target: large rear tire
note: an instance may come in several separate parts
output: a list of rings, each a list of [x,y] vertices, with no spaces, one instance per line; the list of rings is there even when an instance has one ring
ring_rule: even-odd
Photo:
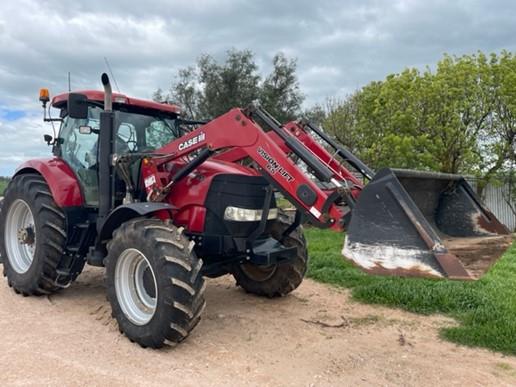
[[[288,262],[267,266],[261,266],[249,263],[238,264],[233,267],[232,273],[236,280],[237,285],[241,287],[246,291],[250,293],[271,298],[285,296],[297,288],[302,282],[307,269],[308,257],[306,243],[301,225],[288,236],[282,242],[286,247],[297,246],[297,256]],[[289,227],[291,223],[287,215],[280,211],[279,217],[273,226],[271,233],[273,238],[280,240],[284,231]]]
[[[71,282],[72,278],[58,275],[57,268],[63,255],[66,241],[66,222],[64,213],[55,203],[46,182],[43,177],[37,174],[23,174],[15,177],[9,184],[6,190],[0,214],[0,254],[4,267],[3,274],[7,277],[8,283],[16,292],[25,295],[39,295],[53,293]]]
[[[120,329],[131,341],[136,342],[143,347],[159,348],[166,344],[173,345],[184,340],[199,322],[205,305],[204,293],[205,283],[201,273],[203,261],[195,256],[192,243],[174,225],[155,219],[138,218],[125,223],[114,232],[113,238],[108,244],[108,255],[105,262],[108,299],[111,305],[113,317],[117,320]]]

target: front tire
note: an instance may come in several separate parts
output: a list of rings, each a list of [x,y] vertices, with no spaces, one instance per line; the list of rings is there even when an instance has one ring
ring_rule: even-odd
[[[268,266],[262,266],[249,263],[242,263],[233,267],[232,272],[238,286],[242,287],[246,292],[271,298],[285,296],[297,288],[302,282],[307,269],[308,257],[306,243],[301,225],[281,242],[288,247],[297,246],[297,256],[291,260],[286,262]],[[287,215],[280,211],[279,217],[273,226],[271,232],[273,238],[281,240],[283,233],[291,224]]]
[[[49,294],[58,290],[70,282],[72,278],[60,278],[57,269],[63,255],[66,242],[66,222],[64,213],[55,203],[46,182],[42,176],[35,174],[23,174],[15,177],[9,184],[6,190],[0,214],[0,254],[4,267],[3,275],[7,277],[9,286],[13,287],[16,292],[25,295],[36,295]]]
[[[105,262],[108,299],[111,305],[113,317],[117,320],[120,329],[131,341],[136,342],[143,347],[159,348],[166,344],[175,344],[184,340],[199,322],[205,305],[204,293],[205,283],[201,273],[202,260],[196,257],[192,243],[175,226],[156,219],[147,219],[139,218],[125,223],[114,232],[113,238],[108,244],[108,255]]]

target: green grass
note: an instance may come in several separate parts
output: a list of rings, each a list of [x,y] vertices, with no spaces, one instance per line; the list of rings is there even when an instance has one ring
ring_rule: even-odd
[[[466,282],[412,278],[384,277],[367,275],[343,259],[341,255],[343,235],[331,231],[308,228],[305,232],[309,244],[310,260],[308,276],[319,281],[351,289],[353,297],[361,302],[391,306],[422,314],[442,313],[453,317],[459,322],[458,326],[442,328],[440,333],[443,338],[463,345],[483,347],[509,354],[516,355],[516,242],[495,266],[480,280],[473,282]]]
[[[7,187],[8,181],[4,180],[0,180],[0,196],[3,196],[3,193],[6,187]]]

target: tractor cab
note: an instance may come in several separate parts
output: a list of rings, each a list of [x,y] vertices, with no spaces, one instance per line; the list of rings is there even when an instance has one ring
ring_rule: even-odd
[[[98,207],[98,161],[100,125],[100,115],[104,108],[104,92],[88,90],[75,93],[66,93],[55,96],[52,100],[51,106],[60,110],[60,128],[57,136],[52,143],[54,155],[64,160],[75,173],[80,183],[86,206]],[[173,105],[141,100],[127,97],[121,94],[113,94],[114,121],[113,132],[113,150],[116,155],[139,154],[152,151],[161,147],[182,135],[182,131],[177,121],[179,113],[179,108]],[[121,197],[115,198],[115,202],[123,200],[122,190],[116,190]],[[42,92],[43,97],[49,94]],[[138,171],[133,171],[136,177]],[[120,180],[118,185],[123,186]],[[78,95],[85,98],[77,98]]]

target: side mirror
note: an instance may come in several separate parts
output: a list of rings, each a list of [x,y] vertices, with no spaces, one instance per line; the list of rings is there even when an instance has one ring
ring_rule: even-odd
[[[45,134],[44,136],[44,140],[49,146],[52,145],[53,137],[51,135]]]
[[[67,109],[69,117],[76,119],[88,119],[88,100],[86,95],[77,93],[70,93],[68,96],[68,100]]]

